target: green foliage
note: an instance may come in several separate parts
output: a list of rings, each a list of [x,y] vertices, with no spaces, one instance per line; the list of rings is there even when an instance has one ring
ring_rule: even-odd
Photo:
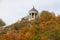
[[[41,37],[38,35],[34,35],[29,39],[32,40],[41,40]]]

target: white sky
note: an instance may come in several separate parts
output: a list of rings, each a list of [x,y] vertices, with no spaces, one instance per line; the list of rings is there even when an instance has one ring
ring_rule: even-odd
[[[29,14],[28,13],[28,12],[33,6],[34,5],[36,9],[40,12],[43,10],[46,10],[55,12],[56,15],[60,14],[60,0],[0,0],[0,18],[4,21],[5,21],[7,25],[11,24],[17,21],[23,17]]]

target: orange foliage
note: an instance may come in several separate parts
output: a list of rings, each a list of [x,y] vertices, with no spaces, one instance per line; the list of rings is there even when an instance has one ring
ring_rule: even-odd
[[[57,23],[55,27],[54,26],[55,31],[58,31],[59,29],[59,27]]]
[[[48,37],[47,36],[43,36],[42,35],[41,40],[48,40]]]
[[[45,29],[45,28],[44,24],[39,24],[39,26],[41,29]]]
[[[8,34],[6,34],[9,39],[13,39],[14,37],[14,31],[12,30],[8,32],[6,33]]]
[[[19,40],[25,40],[25,37],[23,33],[19,33],[15,35],[16,38],[14,39]]]
[[[32,36],[31,32],[26,32],[25,35],[26,38],[30,38],[31,34]]]

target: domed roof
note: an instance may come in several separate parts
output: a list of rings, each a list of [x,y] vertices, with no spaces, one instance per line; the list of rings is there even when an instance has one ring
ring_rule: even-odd
[[[33,5],[33,8],[28,12],[33,11],[39,12],[34,8],[34,7]]]

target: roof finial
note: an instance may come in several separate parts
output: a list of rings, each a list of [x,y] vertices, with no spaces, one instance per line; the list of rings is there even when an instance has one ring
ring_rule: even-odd
[[[34,4],[33,7],[34,9]]]
[[[33,7],[34,9],[34,4]]]

